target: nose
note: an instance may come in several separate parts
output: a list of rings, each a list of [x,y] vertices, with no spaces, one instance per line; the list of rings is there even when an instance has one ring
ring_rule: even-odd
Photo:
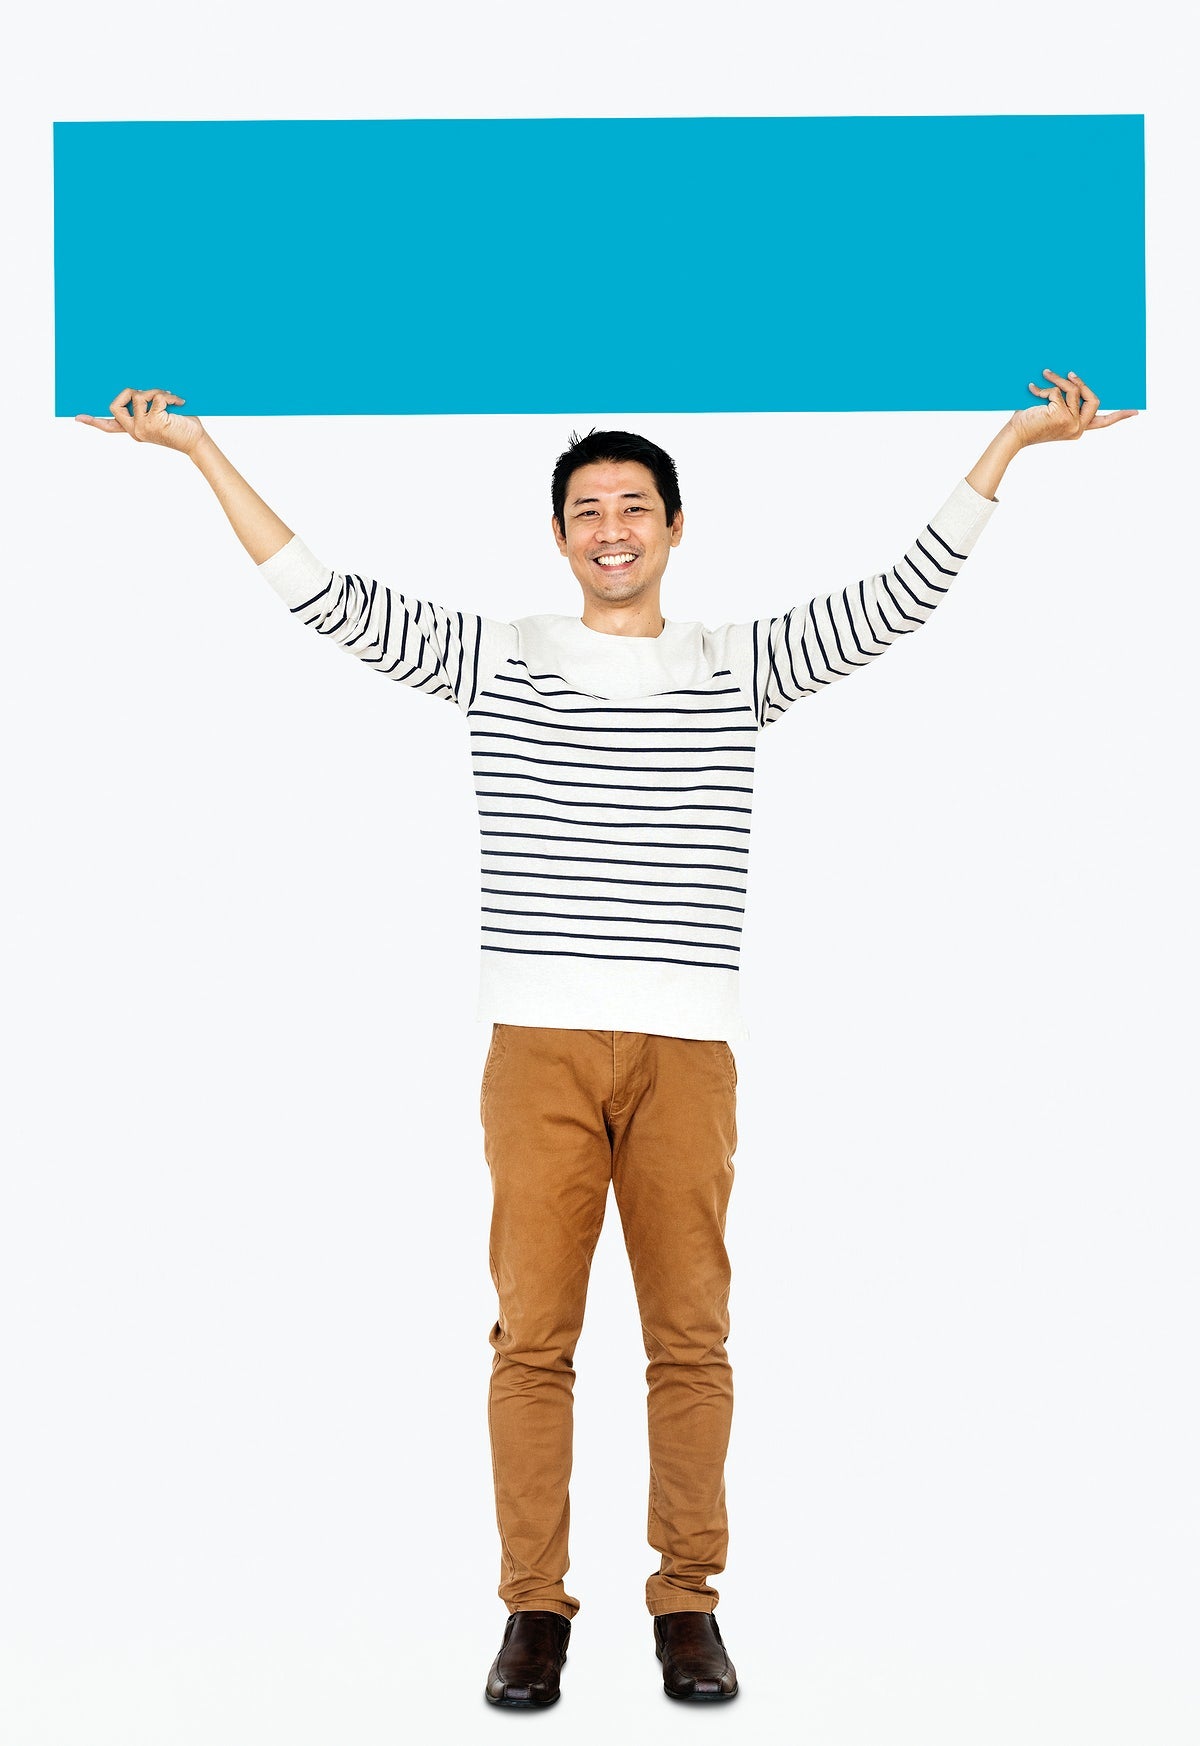
[[[627,530],[621,520],[619,510],[604,511],[594,531],[597,542],[603,544],[619,544],[625,541]]]

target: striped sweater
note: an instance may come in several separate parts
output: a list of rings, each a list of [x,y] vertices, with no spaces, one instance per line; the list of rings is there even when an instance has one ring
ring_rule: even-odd
[[[656,638],[596,632],[573,615],[540,614],[505,623],[394,590],[380,581],[332,572],[296,537],[258,568],[298,619],[392,681],[459,707],[470,731],[481,838],[481,949],[477,1018],[485,1023],[627,1030],[730,1041],[749,1038],[739,999],[739,944],[745,903],[756,739],[793,705],[863,667],[925,621],[939,604],[996,506],[962,480],[893,567],[773,616],[712,628],[669,619]]]

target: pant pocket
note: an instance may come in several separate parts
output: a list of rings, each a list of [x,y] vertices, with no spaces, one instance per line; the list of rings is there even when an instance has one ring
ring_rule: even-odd
[[[480,1093],[480,1108],[482,1120],[483,1103],[497,1067],[504,1054],[506,1046],[506,1029],[501,1023],[493,1023],[492,1036],[482,1075]]]

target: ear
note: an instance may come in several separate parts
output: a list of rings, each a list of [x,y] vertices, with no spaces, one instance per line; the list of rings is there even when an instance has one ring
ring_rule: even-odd
[[[561,555],[566,556],[567,552],[566,542],[561,529],[557,516],[552,514],[551,521],[551,529]]]
[[[670,528],[671,543],[672,547],[678,546],[682,537],[684,522],[683,510],[679,509],[676,514]]]

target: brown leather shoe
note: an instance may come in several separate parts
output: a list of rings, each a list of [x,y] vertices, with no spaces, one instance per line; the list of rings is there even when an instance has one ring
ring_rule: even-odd
[[[669,1696],[682,1699],[719,1700],[735,1697],[738,1691],[736,1671],[726,1651],[714,1613],[710,1611],[686,1611],[657,1615],[654,1619],[656,1654],[662,1663],[664,1688]]]
[[[530,1707],[550,1704],[560,1697],[559,1671],[565,1662],[572,1621],[562,1615],[546,1610],[524,1610],[510,1614],[505,1626],[502,1644],[489,1672],[484,1695],[490,1703],[514,1707]]]

